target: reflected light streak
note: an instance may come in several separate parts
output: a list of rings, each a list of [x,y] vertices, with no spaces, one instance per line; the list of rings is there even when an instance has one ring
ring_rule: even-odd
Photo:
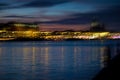
[[[23,50],[23,62],[25,63],[29,63],[30,58],[31,59],[29,55],[31,52],[31,48],[27,47],[24,47]],[[30,66],[23,66],[23,70],[24,68],[25,70]]]
[[[2,52],[2,48],[0,48],[0,58],[1,60]]]
[[[101,47],[103,48],[100,48],[100,57],[101,55],[100,60],[101,65],[102,69],[104,66],[103,61],[105,60],[103,58],[105,57],[103,56],[104,54],[105,47]]]
[[[109,61],[110,61],[111,57],[110,51],[111,53],[109,45],[108,47],[106,47],[108,46],[101,48],[101,67],[106,67],[107,66]]]
[[[64,49],[65,48],[61,47],[61,61],[62,67],[61,65],[61,70],[64,71]]]
[[[32,47],[32,64],[34,67],[35,63],[35,47]]]
[[[76,68],[77,64],[77,47],[74,48],[74,54],[73,52],[74,56],[74,65]],[[77,71],[75,68],[75,73]]]
[[[49,58],[49,54],[48,51],[49,53],[49,48],[47,46],[45,49],[45,64],[47,67]]]
[[[94,56],[93,52],[94,48],[93,49],[89,47],[86,47],[85,50],[86,52],[84,53],[89,53],[91,50],[92,52],[91,53],[92,54],[88,54],[88,56],[85,56],[85,59],[86,63],[89,63],[95,59],[91,59],[94,58]],[[91,58],[90,58],[89,55],[91,55],[93,57]]]
[[[35,73],[35,68],[36,70],[35,65],[35,47],[32,47],[32,72]],[[34,79],[35,75],[35,74],[33,74],[32,76]]]
[[[64,57],[64,49],[65,48],[61,47],[62,59],[63,61]]]

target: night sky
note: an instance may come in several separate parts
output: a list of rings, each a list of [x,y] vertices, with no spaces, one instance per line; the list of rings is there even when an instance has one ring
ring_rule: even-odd
[[[110,30],[120,31],[120,0],[0,0],[0,23],[5,22],[11,21],[30,22],[39,22],[41,27],[41,30],[61,30],[68,29],[81,30],[85,30],[89,29],[91,21],[92,21],[93,17],[96,17],[100,22],[105,24],[106,28]]]

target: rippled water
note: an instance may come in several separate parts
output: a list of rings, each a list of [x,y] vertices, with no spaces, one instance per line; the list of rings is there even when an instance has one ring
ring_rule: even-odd
[[[94,41],[63,41],[59,42],[47,41],[43,41],[33,42],[35,41],[27,42],[0,42],[0,80],[91,80],[104,66],[104,59],[103,61],[107,49],[109,48],[110,50],[109,52],[111,53],[112,57],[117,54],[116,50],[118,46],[119,42],[120,41],[96,41],[92,40]]]

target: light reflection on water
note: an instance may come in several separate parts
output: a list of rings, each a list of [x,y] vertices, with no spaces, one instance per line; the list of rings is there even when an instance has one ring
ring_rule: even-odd
[[[104,65],[104,59],[103,61],[106,52],[106,48],[110,47],[110,51],[112,54],[112,56],[116,55],[116,44],[120,41],[110,41],[106,42],[96,41],[71,41],[65,42],[67,41],[59,42],[54,42],[45,41],[41,42],[6,42],[0,43],[0,80],[90,80],[94,77],[97,72],[99,72]]]

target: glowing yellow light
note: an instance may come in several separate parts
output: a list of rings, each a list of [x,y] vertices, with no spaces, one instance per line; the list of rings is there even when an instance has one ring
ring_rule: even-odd
[[[26,26],[23,24],[14,24],[14,26],[18,27],[22,26]]]
[[[101,35],[99,36],[104,37],[106,36],[110,33],[108,32],[103,32],[99,34]]]

